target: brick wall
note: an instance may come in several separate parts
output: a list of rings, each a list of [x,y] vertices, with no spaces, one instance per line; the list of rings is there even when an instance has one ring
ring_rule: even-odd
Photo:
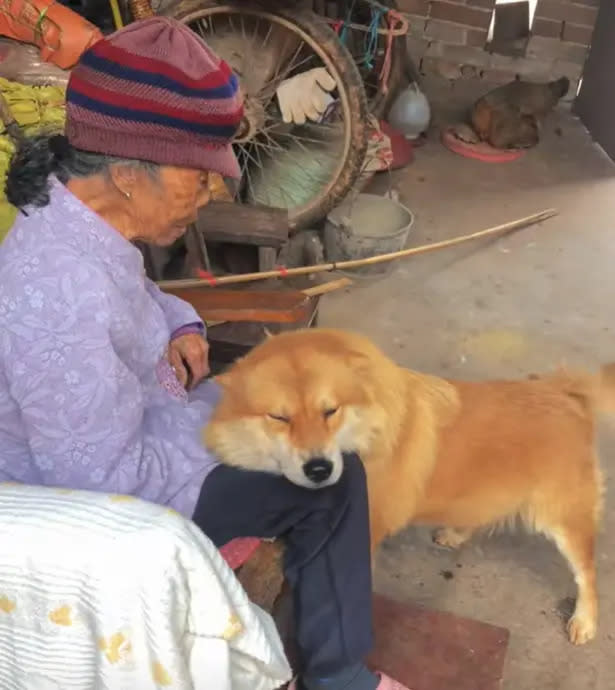
[[[409,15],[410,23],[409,47],[413,58],[424,74],[435,73],[452,80],[466,78],[481,78],[492,83],[504,83],[517,77],[532,80],[547,80],[565,75],[573,82],[567,99],[574,98],[589,48],[600,0],[538,0],[531,36],[523,56],[511,57],[490,52],[485,46],[496,0],[398,0],[401,11]]]

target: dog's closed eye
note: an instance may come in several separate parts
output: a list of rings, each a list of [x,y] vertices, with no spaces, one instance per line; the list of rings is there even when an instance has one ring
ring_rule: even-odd
[[[286,423],[290,423],[290,418],[286,416],[273,414],[269,413],[268,416],[269,418],[279,422]]]
[[[323,412],[323,416],[327,419],[333,416],[339,409],[339,407],[330,407],[332,408],[328,408]]]

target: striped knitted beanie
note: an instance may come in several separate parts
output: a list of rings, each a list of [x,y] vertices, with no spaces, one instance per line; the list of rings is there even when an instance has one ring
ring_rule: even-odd
[[[72,146],[83,150],[168,165],[214,171],[228,177],[240,177],[240,170],[230,144],[242,119],[243,107],[236,77],[226,63],[220,59],[188,28],[175,20],[154,17],[133,23],[102,39],[84,53],[72,71],[66,93],[66,135]]]

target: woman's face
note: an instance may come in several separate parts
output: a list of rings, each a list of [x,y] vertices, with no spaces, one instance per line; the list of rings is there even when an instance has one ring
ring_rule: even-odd
[[[208,173],[194,169],[169,166],[161,166],[157,175],[151,175],[145,170],[139,170],[132,185],[127,199],[126,208],[131,217],[131,223],[135,238],[154,245],[167,246],[172,244],[185,233],[187,226],[195,222],[198,209],[207,204],[210,198],[208,179]]]

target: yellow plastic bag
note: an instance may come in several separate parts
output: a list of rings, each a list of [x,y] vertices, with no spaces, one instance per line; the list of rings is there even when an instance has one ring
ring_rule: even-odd
[[[65,89],[59,86],[36,86],[22,84],[0,77],[0,89],[14,118],[27,136],[38,133],[43,130],[63,131],[65,123]],[[5,199],[4,190],[6,177],[15,148],[14,144],[4,132],[4,126],[0,125],[0,243],[12,227],[18,211]]]

